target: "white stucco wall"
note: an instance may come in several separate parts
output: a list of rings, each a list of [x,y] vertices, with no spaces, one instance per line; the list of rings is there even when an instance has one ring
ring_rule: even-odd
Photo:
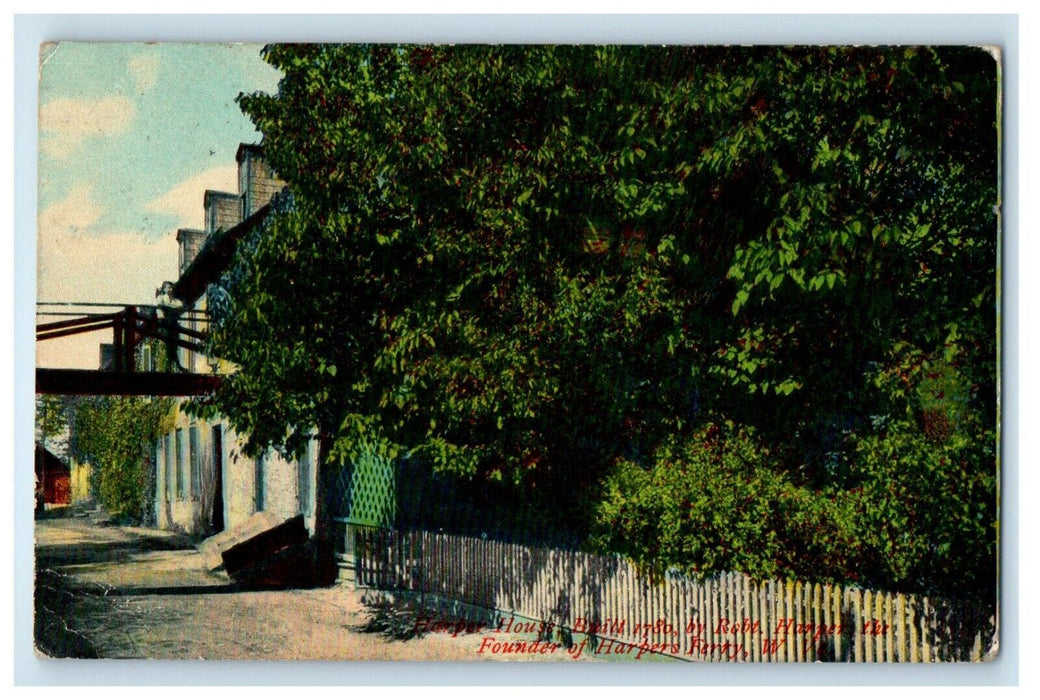
[[[308,529],[313,532],[314,510],[316,442],[312,444],[302,460],[287,460],[271,450],[258,460],[246,456],[243,451],[244,440],[223,421],[203,421],[193,418],[178,410],[174,429],[155,444],[156,492],[155,505],[156,521],[159,527],[201,536],[211,532],[216,493],[217,467],[221,466],[224,529],[238,525],[258,511],[258,505],[282,518],[288,518],[303,512]],[[190,437],[192,428],[197,430],[197,476],[192,477],[193,450]],[[183,470],[177,470],[177,430],[181,432]],[[215,426],[220,432],[220,460],[216,459]],[[172,455],[172,469],[166,469],[166,463]],[[258,489],[257,477],[262,478],[262,489]],[[185,482],[183,488],[179,483],[183,475]],[[173,448],[167,449],[166,439]]]

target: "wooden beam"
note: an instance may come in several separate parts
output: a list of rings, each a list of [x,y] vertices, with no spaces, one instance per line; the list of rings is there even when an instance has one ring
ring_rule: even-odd
[[[113,327],[113,321],[101,321],[94,324],[82,325],[76,327],[46,332],[38,332],[36,336],[36,341],[42,341],[72,335],[97,331]]]
[[[139,331],[143,328],[147,328],[157,332],[163,332],[169,329],[180,335],[184,335],[204,341],[208,337],[204,333],[187,328],[176,324],[172,325],[164,324],[154,319],[138,316],[137,321]]]
[[[62,321],[52,322],[37,325],[36,330],[37,334],[67,328],[71,328],[79,326],[98,323],[104,321],[110,322],[115,318],[117,314],[95,314]]]
[[[159,340],[172,345],[201,353],[205,353],[205,345],[183,340],[177,337],[171,338],[163,332],[154,331],[151,328],[142,326],[137,329],[138,334]]]
[[[36,368],[36,394],[78,395],[177,396],[188,396],[209,394],[218,388],[222,379],[221,375],[210,375],[163,372],[120,372],[89,370]]]

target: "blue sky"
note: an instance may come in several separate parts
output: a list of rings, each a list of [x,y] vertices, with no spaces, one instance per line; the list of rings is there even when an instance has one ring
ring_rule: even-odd
[[[40,206],[41,210],[67,196],[77,184],[90,183],[105,210],[95,224],[97,229],[137,230],[156,237],[178,223],[175,215],[147,210],[147,205],[190,177],[217,166],[233,163],[238,142],[256,140],[259,136],[234,101],[239,92],[275,91],[279,74],[260,59],[260,45],[67,43],[53,46],[41,52],[40,106],[41,110]],[[61,133],[46,128],[54,123],[47,105],[80,105],[84,115],[93,115],[108,122],[106,126],[80,123]]]
[[[41,47],[39,95],[39,172],[38,299],[45,301],[104,301],[126,303],[154,303],[155,288],[177,276],[176,228],[202,226],[204,189],[236,190],[235,152],[240,142],[259,142],[260,135],[234,102],[239,92],[276,91],[279,74],[262,61],[258,44],[92,43],[63,43]],[[97,343],[105,341],[97,334],[44,343],[38,348],[42,366],[94,366],[97,361]]]

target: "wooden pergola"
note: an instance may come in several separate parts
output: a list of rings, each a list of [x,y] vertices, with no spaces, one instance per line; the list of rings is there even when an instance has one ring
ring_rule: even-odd
[[[154,338],[164,343],[171,351],[180,348],[198,352],[204,351],[205,333],[179,324],[179,310],[152,306],[75,303],[42,303],[41,307],[119,307],[118,311],[110,312],[48,311],[39,314],[66,317],[61,320],[37,324],[36,337],[37,342],[112,328],[113,335],[113,367],[95,370],[36,368],[36,394],[186,396],[212,393],[219,385],[221,376],[214,374],[198,374],[187,372],[165,372],[139,371],[136,362],[137,349],[144,338]]]

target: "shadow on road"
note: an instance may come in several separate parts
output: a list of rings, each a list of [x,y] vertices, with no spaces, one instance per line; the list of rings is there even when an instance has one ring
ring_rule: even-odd
[[[99,658],[98,649],[91,637],[95,628],[113,612],[113,607],[130,596],[175,595],[236,592],[240,586],[219,582],[200,569],[196,574],[151,567],[156,564],[169,566],[170,558],[161,553],[191,552],[195,549],[187,537],[135,528],[116,527],[92,521],[81,508],[60,508],[36,514],[35,547],[34,629],[37,654],[57,658]],[[110,579],[106,573],[113,570],[122,566],[123,575],[136,575],[137,580]],[[137,568],[127,569],[122,565],[131,565]],[[171,585],[162,585],[166,579]]]
[[[226,594],[255,590],[235,583],[220,585],[197,585],[163,586],[119,587],[109,589],[108,595],[129,596],[164,596]]]
[[[185,540],[157,537],[141,536],[131,540],[114,542],[110,540],[100,541],[88,541],[71,544],[37,545],[36,552],[38,566],[44,567],[104,563],[124,563],[129,561],[135,556],[145,553],[160,551],[171,551],[194,550],[193,544]]]
[[[353,626],[351,630],[362,633],[378,635],[389,640],[406,641],[423,635],[421,628],[417,623],[419,612],[414,605],[401,601],[388,602],[379,603],[365,602],[370,614],[368,619],[364,624]]]

